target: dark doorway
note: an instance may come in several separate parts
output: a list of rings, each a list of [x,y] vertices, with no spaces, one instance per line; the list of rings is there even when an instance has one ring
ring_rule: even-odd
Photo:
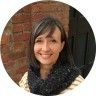
[[[88,74],[91,69],[94,62],[95,54],[95,38],[92,30],[88,22],[82,14],[72,7],[70,7],[69,27],[69,41],[72,51],[76,66],[79,68],[80,68],[81,72],[82,72],[82,76],[85,78]]]

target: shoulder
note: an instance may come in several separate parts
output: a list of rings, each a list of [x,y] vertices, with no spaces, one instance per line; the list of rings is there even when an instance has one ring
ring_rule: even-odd
[[[73,89],[81,83],[84,79],[80,74],[72,83],[68,88],[72,90]]]
[[[26,72],[23,76],[19,82],[19,86],[25,90],[29,92],[30,91],[29,88],[27,76],[28,76],[28,72]]]
[[[84,78],[80,75],[77,77],[76,78],[69,87],[65,90],[61,92],[61,94],[66,93],[64,92],[70,91],[74,89],[76,87],[83,81],[84,81]]]

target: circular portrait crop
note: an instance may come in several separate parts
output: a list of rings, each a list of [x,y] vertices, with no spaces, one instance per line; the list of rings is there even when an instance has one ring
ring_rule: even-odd
[[[90,25],[84,16],[78,11],[74,8],[66,4],[60,2],[54,1],[38,1],[40,2],[35,2],[28,5],[24,7],[14,14],[7,24],[2,35],[1,42],[1,53],[2,61],[7,72],[14,82],[19,86],[25,90],[29,92],[34,94],[46,96],[50,96],[64,94],[74,89],[82,83],[90,71],[94,62],[95,54],[95,38],[92,30]]]

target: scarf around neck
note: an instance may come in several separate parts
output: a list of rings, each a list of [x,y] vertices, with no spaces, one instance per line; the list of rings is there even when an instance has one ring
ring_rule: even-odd
[[[80,70],[78,68],[74,67],[71,67],[67,65],[69,64],[64,65],[56,64],[54,65],[52,70],[51,70],[50,74],[48,74],[47,78],[43,80],[43,79],[40,78],[40,74],[39,70],[34,69],[30,63],[28,73],[28,82],[29,88],[31,93],[45,96],[51,96],[60,94],[60,92],[64,91],[66,88],[70,86],[75,79],[80,73]]]

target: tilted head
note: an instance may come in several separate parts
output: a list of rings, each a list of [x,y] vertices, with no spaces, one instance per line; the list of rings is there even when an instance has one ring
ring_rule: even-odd
[[[36,26],[30,37],[30,63],[35,67],[39,67],[40,64],[55,64],[58,59],[58,58],[62,60],[63,61],[68,61],[69,56],[70,58],[69,48],[68,41],[66,36],[65,31],[62,24],[61,23],[61,22],[56,19],[55,19],[52,17],[49,17],[42,19]],[[69,61],[70,63],[70,60]]]

